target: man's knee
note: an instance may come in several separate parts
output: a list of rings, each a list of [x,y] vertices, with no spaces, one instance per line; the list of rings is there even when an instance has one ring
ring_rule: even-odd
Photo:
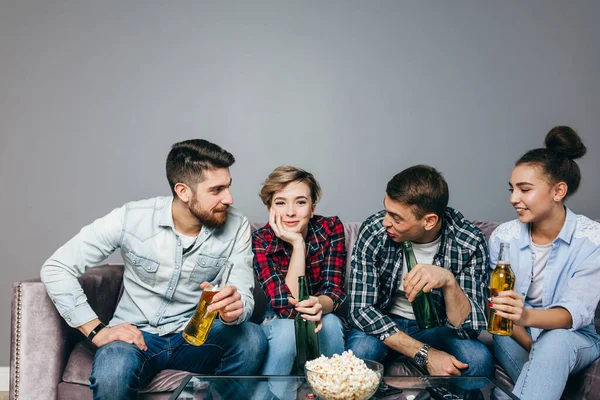
[[[263,331],[259,325],[251,322],[246,322],[238,326],[240,328],[241,332],[236,341],[236,345],[247,357],[251,357],[252,359],[263,358],[267,348],[267,340]]]
[[[493,377],[495,372],[494,360],[489,350],[483,343],[478,340],[457,340],[454,341],[451,352],[458,360],[469,365],[467,369],[463,371],[463,375],[470,376],[480,376]]]
[[[95,398],[109,398],[113,395],[117,398],[127,398],[131,393],[135,393],[140,383],[140,379],[139,375],[143,362],[139,356],[134,345],[120,341],[114,341],[98,349],[94,358],[90,380],[90,388],[95,392]]]

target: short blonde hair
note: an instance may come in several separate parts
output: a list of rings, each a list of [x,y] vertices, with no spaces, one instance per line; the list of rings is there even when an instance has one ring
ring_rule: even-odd
[[[270,208],[273,197],[276,192],[284,189],[289,183],[296,182],[302,182],[308,185],[310,190],[312,203],[317,204],[321,197],[321,187],[312,174],[302,169],[291,166],[286,165],[278,167],[270,173],[264,183],[259,195],[263,203],[269,208]]]

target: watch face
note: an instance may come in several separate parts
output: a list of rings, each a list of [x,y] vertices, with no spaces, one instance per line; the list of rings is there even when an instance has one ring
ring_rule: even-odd
[[[418,352],[414,357],[414,361],[420,366],[425,366],[426,364],[426,359],[424,355],[420,352]]]

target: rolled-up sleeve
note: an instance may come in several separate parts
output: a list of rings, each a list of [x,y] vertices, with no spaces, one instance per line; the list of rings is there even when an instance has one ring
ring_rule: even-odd
[[[377,337],[382,341],[400,331],[391,318],[383,313],[376,305],[379,299],[379,292],[380,278],[376,263],[377,263],[378,244],[376,234],[375,236],[366,222],[362,224],[357,241],[354,247],[351,262],[351,269],[349,283],[349,317],[352,325],[363,332]]]
[[[125,212],[124,207],[114,210],[107,215],[82,228],[80,232],[55,252],[43,265],[40,273],[41,279],[45,286],[49,296],[60,314],[70,327],[78,327],[98,317],[89,304],[81,286],[77,279],[88,269],[100,263],[116,250],[122,239],[123,224]]]
[[[457,329],[462,338],[470,338],[478,333],[487,326],[486,307],[486,300],[489,296],[489,255],[487,245],[482,233],[480,235],[476,250],[473,254],[467,265],[464,266],[456,277],[458,283],[465,294],[470,304],[471,312],[460,327],[456,328],[450,324],[447,326]]]
[[[263,242],[261,236],[255,235],[253,239],[253,244],[254,260],[253,267],[256,278],[275,312],[281,317],[288,318],[295,316],[294,307],[289,303],[288,298],[292,296],[290,289],[285,282],[285,278],[278,270],[275,266],[272,258],[266,251],[267,244]]]
[[[600,292],[598,289],[598,282],[600,282],[600,247],[598,247],[587,257],[583,261],[575,270],[575,271],[568,281],[567,286],[559,301],[544,307],[547,309],[561,307],[567,310],[571,314],[572,320],[572,325],[571,330],[577,330],[593,322],[595,314],[596,308],[600,300]]]
[[[252,315],[254,307],[254,299],[253,295],[254,279],[252,269],[252,258],[253,260],[250,226],[247,217],[242,217],[242,221],[235,237],[235,242],[228,261],[233,262],[233,268],[230,276],[228,285],[232,285],[236,287],[238,292],[241,296],[243,307],[243,313],[238,319],[230,323],[223,322],[229,325],[237,325],[249,320]]]
[[[347,298],[343,288],[344,284],[346,256],[345,237],[343,223],[336,217],[331,217],[329,229],[330,235],[328,248],[324,255],[321,271],[323,282],[321,289],[315,296],[324,295],[330,298],[333,302],[333,309],[336,310],[343,302]]]

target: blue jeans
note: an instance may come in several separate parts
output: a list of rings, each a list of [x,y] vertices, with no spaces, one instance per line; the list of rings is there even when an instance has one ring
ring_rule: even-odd
[[[600,357],[600,339],[592,324],[582,329],[575,331],[560,329],[543,331],[538,338],[534,341],[530,353],[522,347],[510,336],[494,336],[494,352],[500,364],[511,378],[516,383],[513,392],[519,398],[530,400],[547,399],[559,399],[564,389],[569,376],[584,369]],[[495,397],[499,399],[506,397],[497,393]]]
[[[462,376],[494,377],[494,372],[493,358],[485,345],[477,340],[461,339],[455,330],[444,326],[423,330],[419,329],[415,321],[393,315],[389,315],[400,330],[411,337],[436,349],[449,353],[459,360],[470,365],[465,369],[460,371]],[[386,357],[397,358],[400,354],[391,349],[376,337],[353,328],[348,335],[348,340],[347,348],[353,352],[358,358],[368,359],[384,363]]]
[[[216,319],[205,343],[201,346],[192,346],[184,340],[180,332],[161,337],[152,333],[142,332],[148,351],[142,351],[135,345],[120,341],[115,341],[99,348],[94,357],[90,387],[94,400],[137,399],[138,389],[153,378],[160,371],[166,369],[178,369],[200,374],[231,375],[256,375],[260,370],[267,345],[265,336],[258,325],[248,322],[237,325],[227,325]]]
[[[296,353],[295,330],[294,319],[281,319],[276,317],[272,317],[265,320],[261,326],[268,341],[268,348],[261,374],[264,375],[289,375],[292,370]],[[341,354],[344,350],[345,346],[344,341],[344,329],[340,319],[336,315],[329,313],[322,317],[322,328],[318,335],[320,353],[330,358],[334,354]]]

